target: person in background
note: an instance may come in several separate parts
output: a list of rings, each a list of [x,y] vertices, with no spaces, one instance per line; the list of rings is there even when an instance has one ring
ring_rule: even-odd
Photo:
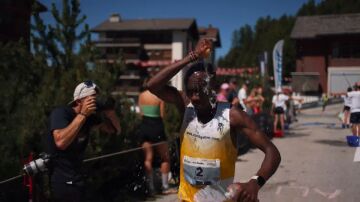
[[[217,101],[222,102],[228,102],[228,99],[227,98],[230,90],[229,85],[228,83],[223,83],[220,88],[220,90],[217,96]]]
[[[244,83],[243,83],[241,88],[238,93],[238,97],[240,105],[245,113],[247,110],[246,106],[247,92],[247,86],[246,82]]]
[[[344,117],[342,121],[343,121],[342,126],[342,128],[350,128],[350,115],[351,103],[351,99],[347,94],[345,95],[340,96],[343,98],[344,102],[344,107],[343,109]],[[350,86],[347,90],[348,94],[350,92],[352,92],[352,88]]]
[[[265,100],[265,98],[263,96],[263,90],[262,86],[258,86],[256,89],[256,96],[257,100],[255,110],[254,109],[255,114],[257,114],[261,112],[262,110],[262,106]]]
[[[237,86],[237,82],[235,78],[231,78],[233,79],[230,79],[229,84],[229,93],[227,98],[228,102],[235,106],[238,106],[239,104],[239,100],[237,96],[238,87]]]
[[[301,111],[303,100],[301,97],[300,93],[293,92],[292,95],[292,97],[294,100],[295,107],[296,111],[295,109],[296,114],[300,114],[301,112]]]
[[[286,117],[287,117],[286,120],[287,123],[290,124],[295,121],[297,121],[296,116],[295,102],[296,98],[292,97],[293,93],[292,89],[291,91],[290,89],[286,94],[289,98],[289,99],[287,103],[288,105],[287,104]]]
[[[359,136],[360,134],[360,85],[359,81],[354,87],[354,91],[348,92],[347,95],[351,100],[350,113],[350,122],[352,125],[352,131],[353,135]]]
[[[324,112],[326,108],[326,107],[328,104],[329,99],[327,94],[325,93],[323,93],[321,98],[322,108],[322,112]]]
[[[289,99],[289,97],[283,94],[281,88],[279,88],[276,90],[276,94],[273,96],[272,101],[272,110],[274,114],[274,132],[278,131],[277,130],[278,121],[280,121],[281,129],[283,132],[284,130],[285,125],[284,122],[284,116],[286,109],[286,101],[290,100]]]
[[[82,171],[82,164],[85,150],[87,146],[90,136],[90,130],[97,128],[104,132],[111,134],[120,134],[121,130],[119,120],[115,113],[114,106],[114,102],[108,101],[109,104],[102,106],[96,102],[96,97],[99,93],[99,89],[95,83],[91,81],[86,81],[79,84],[75,89],[73,96],[73,100],[68,105],[56,108],[51,112],[50,119],[50,129],[48,137],[48,148],[52,158],[52,166],[49,171],[50,179],[50,188],[52,192],[52,201],[59,202],[78,202],[85,201],[85,180]]]
[[[353,90],[353,91],[348,92],[344,93],[332,93],[333,96],[336,96],[341,95],[341,96],[345,95],[351,100],[350,105],[350,123],[352,128],[352,134],[355,136],[359,136],[360,134],[360,86],[358,86],[358,83],[355,83]]]
[[[256,92],[256,89],[255,88],[251,90],[250,94],[246,99],[246,106],[247,112],[251,117],[251,115],[255,114],[257,105],[258,99]]]
[[[155,193],[153,174],[153,167],[152,167],[154,155],[154,149],[159,155],[161,159],[161,163],[160,170],[162,174],[162,194],[169,194],[174,193],[177,191],[169,187],[168,178],[170,170],[170,161],[168,145],[163,122],[164,112],[164,102],[155,95],[148,90],[144,88],[142,92],[140,93],[138,101],[138,105],[140,108],[140,112],[142,116],[142,119],[139,130],[138,137],[142,147],[143,147],[145,157],[144,160],[144,164],[147,177],[146,181],[151,195]],[[158,143],[163,141],[165,143],[160,144],[153,147],[152,144]]]

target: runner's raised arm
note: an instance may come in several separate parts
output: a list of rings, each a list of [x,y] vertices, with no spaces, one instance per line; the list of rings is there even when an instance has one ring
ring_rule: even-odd
[[[195,51],[189,53],[186,57],[179,61],[164,68],[147,82],[147,88],[154,94],[166,102],[172,103],[176,105],[180,111],[184,111],[184,102],[182,97],[177,89],[166,84],[170,81],[170,79],[173,77],[182,69],[191,62],[195,62],[199,59],[207,57],[211,48],[211,40],[207,39],[200,40],[195,49]]]

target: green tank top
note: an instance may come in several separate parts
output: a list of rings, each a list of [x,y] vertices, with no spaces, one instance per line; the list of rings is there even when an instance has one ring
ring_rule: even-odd
[[[142,105],[141,107],[141,111],[142,111],[144,116],[151,117],[160,117],[160,106],[150,105]]]

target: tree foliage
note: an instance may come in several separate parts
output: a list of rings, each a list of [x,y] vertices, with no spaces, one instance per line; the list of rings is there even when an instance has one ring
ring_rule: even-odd
[[[266,51],[270,62],[269,67],[271,67],[271,59],[273,46],[279,39],[285,39],[285,51],[288,55],[293,56],[295,55],[294,50],[288,48],[294,46],[292,41],[288,39],[295,20],[295,17],[284,15],[278,19],[271,18],[270,16],[258,18],[255,26],[245,25],[234,31],[233,35],[232,46],[229,52],[224,57],[219,59],[219,66],[224,67],[251,67],[259,65],[258,59],[259,55]],[[294,57],[289,58],[285,54],[284,61],[285,69],[293,69],[293,61]],[[285,71],[285,75],[289,75],[289,71]]]
[[[97,62],[98,52],[90,42],[90,33],[87,25],[83,25],[86,16],[80,16],[80,6],[78,0],[63,0],[62,11],[58,10],[53,3],[51,13],[55,20],[54,25],[45,24],[39,13],[34,13],[34,22],[32,26],[31,53],[22,41],[4,44],[0,44],[0,98],[3,102],[0,106],[0,119],[2,123],[0,129],[1,136],[0,141],[0,153],[4,155],[0,163],[0,177],[4,178],[18,174],[22,167],[23,160],[32,152],[36,154],[46,150],[45,146],[48,130],[48,115],[53,108],[60,105],[66,105],[72,98],[72,94],[76,85],[82,81],[89,79],[95,81],[101,88],[101,100],[110,95],[122,66],[121,60],[112,65]],[[118,114],[121,108],[117,108]]]

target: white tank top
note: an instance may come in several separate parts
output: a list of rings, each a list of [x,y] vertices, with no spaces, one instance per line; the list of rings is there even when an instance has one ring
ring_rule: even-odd
[[[186,108],[183,121],[181,132],[180,177],[179,198],[184,201],[224,201],[226,189],[233,181],[235,170],[235,165],[237,157],[237,152],[232,142],[230,132],[230,103],[218,103],[214,118],[205,124],[198,121],[195,109],[191,104]],[[210,197],[209,200],[205,197]]]

